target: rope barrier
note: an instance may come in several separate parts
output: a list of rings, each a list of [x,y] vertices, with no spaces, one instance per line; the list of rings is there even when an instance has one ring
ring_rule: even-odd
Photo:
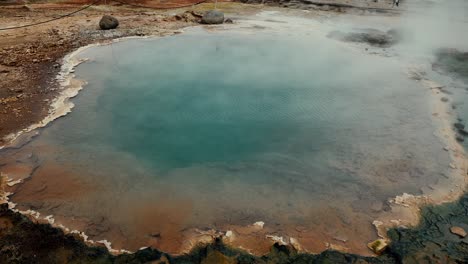
[[[96,0],[90,4],[72,12],[64,15],[59,16],[59,17],[35,23],[19,26],[10,27],[4,28],[0,28],[0,31],[16,29],[23,28],[31,27],[34,26],[47,23],[58,20],[63,18],[68,17],[72,15],[82,11],[96,4],[102,0]]]
[[[141,5],[129,3],[125,1],[119,0],[112,0],[114,1],[121,4],[130,6],[142,8],[157,9],[172,9],[188,7],[198,5],[209,1],[211,0],[202,0],[198,2],[195,3],[172,7],[154,7]]]
[[[96,4],[102,0],[96,0],[90,4],[72,12],[64,15],[59,16],[59,17],[35,23],[25,25],[9,27],[4,28],[0,28],[0,31],[10,30],[14,29],[25,28],[34,26],[47,23],[61,19],[72,15],[82,11]],[[196,3],[188,4],[180,6],[164,7],[153,7],[134,4],[119,0],[112,0],[114,1],[121,4],[131,6],[142,8],[159,9],[173,9],[187,7],[198,5],[207,2],[211,0],[202,0]]]

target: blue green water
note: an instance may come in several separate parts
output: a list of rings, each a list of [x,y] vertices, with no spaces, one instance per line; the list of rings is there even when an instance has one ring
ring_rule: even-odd
[[[31,145],[31,149],[48,146],[56,150],[38,154],[41,161],[67,166],[78,175],[76,181],[96,186],[91,194],[65,202],[60,200],[30,201],[28,205],[33,205],[53,214],[79,216],[95,222],[105,220],[111,230],[100,235],[109,237],[115,227],[132,241],[144,241],[134,229],[142,224],[142,234],[165,228],[166,222],[180,230],[192,227],[219,228],[227,223],[245,225],[261,220],[280,228],[293,225],[320,226],[328,224],[337,230],[342,225],[318,216],[325,210],[356,230],[370,232],[370,222],[375,214],[372,205],[404,192],[419,193],[421,187],[435,182],[447,165],[448,158],[437,138],[433,134],[427,92],[406,77],[397,61],[378,56],[365,55],[330,40],[309,37],[217,32],[195,31],[167,38],[131,40],[87,50],[80,56],[92,59],[77,68],[77,76],[88,81],[88,86],[73,100],[76,106],[69,115],[52,123]],[[163,224],[149,227],[141,222],[146,214],[135,210],[135,203],[154,213]]]

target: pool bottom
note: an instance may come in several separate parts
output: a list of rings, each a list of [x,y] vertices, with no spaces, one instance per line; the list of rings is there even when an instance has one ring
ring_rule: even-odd
[[[328,248],[365,255],[372,254],[365,245],[378,237],[372,222],[391,209],[386,199],[377,200],[368,194],[369,190],[361,190],[347,197],[341,192],[338,184],[336,195],[333,199],[326,197],[319,201],[313,201],[303,196],[294,197],[294,194],[281,192],[281,186],[276,190],[268,190],[268,187],[256,188],[237,182],[231,182],[228,187],[217,191],[205,185],[206,193],[197,197],[203,197],[204,201],[196,203],[190,196],[174,195],[178,191],[177,186],[172,186],[167,182],[163,191],[153,193],[150,189],[156,187],[153,178],[140,179],[140,186],[146,186],[145,190],[124,181],[120,182],[118,177],[111,182],[90,180],[97,177],[84,178],[77,164],[68,165],[53,159],[46,159],[48,153],[63,153],[56,147],[33,144],[17,149],[9,150],[2,162],[2,172],[12,178],[25,179],[23,183],[12,185],[7,191],[14,193],[9,199],[17,205],[16,209],[25,211],[31,209],[40,213],[42,218],[51,215],[55,225],[82,232],[91,240],[104,242],[106,240],[112,243],[112,248],[118,250],[122,249],[135,251],[142,247],[150,246],[172,254],[179,254],[187,252],[200,242],[209,243],[213,238],[221,236],[227,244],[244,249],[256,255],[262,255],[270,250],[272,243],[276,242],[294,245],[298,249],[308,252],[320,252]],[[264,200],[250,200],[247,195],[252,192],[260,192]],[[244,193],[244,200],[231,200],[238,192]],[[137,188],[130,197],[126,193],[133,188]],[[188,190],[180,186],[179,191]],[[358,195],[362,200],[355,200]],[[213,207],[213,200],[218,205]],[[205,213],[201,215],[196,211]]]

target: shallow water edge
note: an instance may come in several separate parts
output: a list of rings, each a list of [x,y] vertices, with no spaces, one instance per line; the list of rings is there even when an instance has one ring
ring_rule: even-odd
[[[294,247],[287,245],[273,244],[268,254],[260,256],[249,255],[246,251],[228,246],[219,237],[209,244],[196,246],[191,252],[179,256],[175,256],[150,248],[145,248],[131,254],[112,255],[106,248],[86,245],[81,238],[73,234],[64,234],[62,229],[54,228],[47,224],[40,224],[19,213],[11,211],[6,204],[0,205],[0,221],[2,229],[2,234],[6,239],[0,240],[0,261],[7,263],[18,261],[22,263],[53,263],[64,261],[71,263],[147,263],[153,261],[160,263],[267,263],[412,263],[439,263],[466,263],[468,259],[468,238],[463,239],[451,233],[448,229],[453,225],[457,225],[467,227],[466,219],[468,215],[468,195],[464,195],[461,199],[455,202],[436,206],[427,206],[423,208],[421,221],[418,226],[410,229],[400,228],[391,229],[388,234],[392,238],[392,242],[384,253],[377,257],[366,257],[329,250],[316,255],[298,252]],[[41,243],[36,243],[39,238]]]

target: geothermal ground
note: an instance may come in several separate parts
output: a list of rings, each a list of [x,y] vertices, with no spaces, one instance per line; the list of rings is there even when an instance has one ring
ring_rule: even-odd
[[[292,228],[298,239],[290,235],[292,231],[275,229],[262,222],[228,226],[221,229],[189,230],[169,243],[148,243],[155,249],[145,249],[129,254],[121,237],[88,237],[82,225],[70,225],[70,219],[60,219],[48,214],[41,206],[56,201],[58,207],[93,190],[88,187],[82,188],[63,167],[38,168],[37,156],[28,154],[28,145],[38,134],[35,129],[48,126],[49,122],[69,112],[71,107],[68,98],[76,95],[83,83],[72,78],[80,54],[71,52],[90,44],[108,44],[113,40],[127,37],[166,36],[182,33],[184,28],[198,25],[204,11],[213,8],[214,4],[210,3],[176,9],[158,10],[153,8],[185,6],[190,2],[155,3],[151,1],[135,1],[137,5],[152,7],[146,8],[116,4],[93,6],[70,17],[32,27],[0,31],[0,131],[1,145],[5,145],[0,162],[4,202],[11,201],[1,209],[0,258],[3,262],[38,263],[98,262],[143,263],[156,260],[173,263],[307,263],[311,262],[356,263],[384,263],[433,261],[437,262],[462,263],[468,260],[467,239],[462,233],[468,229],[465,192],[466,182],[465,151],[461,143],[465,134],[463,123],[464,115],[455,111],[462,103],[451,95],[455,94],[463,98],[466,56],[462,40],[438,42],[428,38],[424,44],[409,42],[395,48],[409,32],[395,30],[400,20],[414,22],[405,12],[414,11],[415,3],[404,5],[399,9],[392,9],[389,1],[357,1],[281,2],[279,5],[295,9],[278,8],[271,1],[267,5],[231,3],[218,3],[217,7],[235,22],[232,26],[204,26],[207,32],[236,30],[249,33],[285,30],[298,31],[308,27],[325,34],[351,51],[401,64],[401,72],[414,84],[413,88],[427,91],[428,116],[434,127],[433,140],[438,143],[443,171],[433,170],[417,192],[401,193],[389,198],[387,202],[369,202],[366,206],[372,210],[375,221],[365,228],[329,236],[300,227]],[[70,12],[81,6],[72,1],[65,4],[32,4],[25,6],[10,3],[0,6],[0,29],[47,20]],[[96,27],[103,13],[119,17],[120,25],[117,30],[101,31]],[[362,257],[348,253],[375,256],[365,243],[379,238],[387,246],[380,257]],[[436,48],[455,48],[441,51],[439,60],[433,67],[426,51]],[[407,173],[405,159],[415,158],[405,153],[399,164],[409,181],[415,180],[413,172]],[[339,168],[366,175],[366,171],[351,164],[338,164]],[[358,232],[366,239],[358,243],[353,238]],[[152,239],[159,240],[161,235],[157,232]],[[160,206],[173,215],[173,209]],[[157,250],[174,253],[179,257],[163,253]],[[30,241],[40,241],[39,245],[32,245]],[[94,223],[95,230],[104,227]],[[466,23],[458,21],[455,28]],[[43,148],[45,154],[54,150]],[[361,25],[372,25],[371,30]],[[321,255],[310,255],[324,250]],[[419,169],[416,174],[425,174]]]

